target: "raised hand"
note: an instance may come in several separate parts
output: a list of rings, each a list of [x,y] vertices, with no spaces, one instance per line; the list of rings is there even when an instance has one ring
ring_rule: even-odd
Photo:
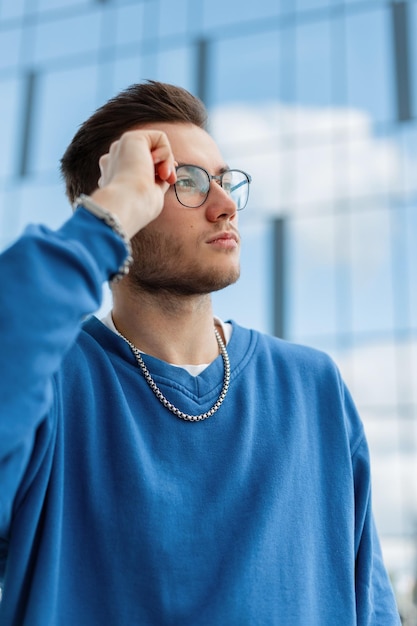
[[[127,235],[131,237],[159,215],[163,206],[164,196],[170,185],[176,182],[175,162],[167,136],[163,131],[144,129],[126,131],[120,138],[111,145],[108,153],[102,155],[99,162],[101,174],[98,183],[99,187],[91,196],[95,202],[118,217]]]

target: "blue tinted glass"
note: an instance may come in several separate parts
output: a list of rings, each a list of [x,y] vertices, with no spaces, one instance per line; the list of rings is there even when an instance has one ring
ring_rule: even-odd
[[[121,90],[126,88],[133,83],[140,82],[146,74],[144,70],[143,56],[139,54],[136,54],[132,56],[117,58],[110,63],[109,74],[109,79],[111,83],[111,90],[112,96]]]
[[[39,82],[37,104],[34,113],[33,133],[32,138],[31,171],[35,172],[50,171],[57,171],[60,159],[67,145],[81,123],[93,112],[97,105],[97,65],[59,72],[53,72],[42,77]]]
[[[411,320],[411,324],[415,327],[417,326],[417,290],[415,286],[417,283],[417,204],[414,202],[407,207],[406,212],[406,258],[407,262],[405,275],[408,279],[408,288],[409,308]]]
[[[94,52],[98,50],[101,23],[97,13],[90,12],[80,16],[69,17],[45,21],[40,21],[36,28],[35,45],[33,55],[32,62],[43,62],[65,56],[78,55],[88,52]]]
[[[2,0],[0,3],[0,21],[7,20],[15,18],[20,18],[24,14],[25,10],[25,0]]]
[[[142,1],[137,3],[119,7],[115,11],[114,16],[115,44],[118,46],[122,46],[133,43],[137,44],[139,42],[144,38],[145,32],[145,5]]]
[[[158,36],[163,37],[173,35],[183,35],[193,32],[193,24],[189,24],[188,5],[188,0],[175,0],[174,2],[171,0],[159,0],[158,7]]]
[[[335,289],[336,285],[336,263],[334,242],[336,225],[334,216],[317,217],[293,219],[288,222],[287,235],[287,274],[288,284],[292,286],[287,295],[287,329],[289,337],[297,341],[305,341],[305,335],[312,337],[323,334],[328,335],[336,332],[337,326]]]
[[[66,8],[72,7],[76,10],[87,6],[91,6],[93,0],[36,0],[35,6],[38,11],[49,11]]]
[[[21,198],[21,192],[19,187],[17,186],[0,191],[0,250],[1,250],[12,242],[18,235],[21,231],[23,226],[20,218]]]
[[[391,70],[393,62],[392,58],[390,13],[387,7],[383,7],[371,11],[346,14],[346,34],[347,90],[349,106],[368,111],[374,121],[386,121],[393,118],[394,89],[391,78],[392,74]]]
[[[387,208],[373,201],[371,209],[369,203],[351,215],[351,239],[350,243],[351,257],[353,331],[360,332],[390,331],[393,327],[393,282],[391,248],[391,228],[390,213]]]
[[[18,63],[21,50],[21,44],[22,30],[19,28],[12,28],[14,29],[0,31],[0,70],[8,68],[16,67]]]
[[[21,208],[20,212],[21,228],[28,223],[43,223],[52,228],[58,228],[65,220],[69,218],[72,212],[68,199],[64,195],[63,185],[60,180],[47,184],[40,184],[35,181],[27,181],[21,192]],[[45,198],[48,198],[48,202],[45,202]]]
[[[254,21],[273,17],[279,15],[287,9],[286,4],[283,0],[259,0],[256,2],[243,2],[240,0],[229,0],[226,2],[223,0],[204,0],[203,7],[202,23],[206,29],[220,28],[234,24],[246,23],[250,22],[253,26]]]
[[[416,77],[417,61],[417,39],[415,35],[417,27],[417,3],[407,3],[409,20],[408,25],[409,55],[410,53],[409,64],[409,73],[411,84],[411,101],[414,117],[416,117],[417,111],[417,81]]]
[[[329,7],[333,6],[339,3],[339,0],[295,0],[295,3],[297,12],[314,9],[318,8]]]
[[[183,46],[161,50],[156,54],[144,55],[143,60],[144,78],[151,78],[165,82],[176,84],[190,90],[194,89],[194,50],[192,46],[185,45]]]
[[[23,81],[18,78],[12,78],[0,82],[0,135],[1,139],[0,162],[0,180],[8,177],[12,177],[16,172],[18,156],[18,148],[22,140],[20,133],[22,126],[21,119],[23,114],[22,105],[22,97],[24,89]]]
[[[332,69],[337,60],[332,56],[331,22],[327,20],[299,24],[296,29],[295,68],[295,76],[291,76],[291,66],[287,68],[283,67],[283,81],[295,83],[295,100],[300,104],[319,105],[325,107],[332,103]]]
[[[210,82],[210,104],[232,101],[262,101],[268,99],[278,99],[280,90],[279,63],[279,31],[221,40],[212,43],[210,63],[216,67],[216,71],[209,71]]]

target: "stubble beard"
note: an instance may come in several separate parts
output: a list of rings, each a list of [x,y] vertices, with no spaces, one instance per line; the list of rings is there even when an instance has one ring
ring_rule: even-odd
[[[177,296],[185,296],[206,295],[224,288],[236,282],[241,274],[239,264],[234,264],[224,268],[217,266],[202,266],[195,262],[183,260],[182,245],[172,237],[155,232],[150,232],[146,227],[132,239],[132,255],[134,260],[127,278],[134,289],[154,294],[159,292]],[[225,250],[223,254],[229,254]]]

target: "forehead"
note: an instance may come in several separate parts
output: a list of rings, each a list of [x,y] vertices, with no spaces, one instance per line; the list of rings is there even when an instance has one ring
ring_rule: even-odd
[[[225,167],[225,162],[217,145],[213,138],[203,129],[192,124],[180,123],[156,123],[141,127],[164,131],[167,135],[174,155],[175,160],[179,163],[188,163],[202,166],[211,172],[217,172]]]

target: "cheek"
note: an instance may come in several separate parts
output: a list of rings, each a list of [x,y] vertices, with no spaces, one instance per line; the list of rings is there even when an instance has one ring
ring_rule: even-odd
[[[193,216],[184,211],[182,211],[176,207],[164,207],[164,209],[154,222],[155,226],[158,230],[160,232],[177,237],[181,237],[186,233],[194,231],[197,227],[197,224]]]

